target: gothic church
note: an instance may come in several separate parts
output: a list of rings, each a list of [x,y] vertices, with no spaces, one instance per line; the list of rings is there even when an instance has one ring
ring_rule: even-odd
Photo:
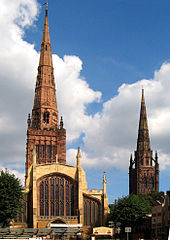
[[[108,212],[108,198],[106,192],[106,183],[105,172],[103,179],[103,189],[90,191],[87,187],[85,172],[81,166],[81,158],[80,149],[78,149],[77,156],[77,162],[76,166],[71,166],[66,163],[66,130],[64,127],[62,116],[59,123],[58,116],[59,116],[57,107],[56,94],[52,59],[51,46],[48,21],[48,8],[46,8],[44,27],[40,55],[35,91],[34,103],[32,111],[32,115],[28,114],[28,120],[26,152],[26,170],[25,183],[27,199],[27,219],[28,227],[39,228],[43,228],[50,227],[50,224],[58,223],[69,224],[79,224],[83,226],[91,225],[95,226],[105,225],[106,219]]]

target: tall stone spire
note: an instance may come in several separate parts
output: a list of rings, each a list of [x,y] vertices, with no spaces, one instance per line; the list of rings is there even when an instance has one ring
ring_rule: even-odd
[[[45,16],[43,34],[41,46],[40,57],[35,91],[34,104],[32,112],[32,127],[37,128],[35,129],[54,128],[58,127],[59,123],[58,122],[58,114],[56,98],[55,89],[55,85],[52,59],[51,46],[49,30],[48,19],[48,12],[47,3],[46,5]],[[43,115],[44,111],[46,113]]]
[[[45,16],[43,32],[40,55],[38,70],[36,81],[34,101],[32,112],[32,116],[29,114],[27,122],[28,123],[27,134],[26,162],[26,177],[27,179],[28,170],[32,163],[32,154],[33,148],[35,145],[36,155],[36,164],[40,164],[59,163],[66,164],[66,131],[63,126],[63,120],[61,119],[59,127],[58,113],[54,78],[51,47],[48,20],[48,7],[46,2]]]
[[[147,119],[146,107],[145,102],[144,93],[144,89],[142,89],[142,97],[141,102],[140,117],[138,133],[137,147],[137,151],[138,151],[142,152],[150,150],[150,142],[148,126]]]
[[[153,158],[152,151],[150,147],[150,142],[148,126],[147,121],[147,116],[145,102],[144,93],[144,89],[142,89],[142,96],[141,103],[140,116],[138,134],[137,144],[137,148],[134,155],[134,161],[132,156],[132,154],[130,158],[129,173],[129,193],[138,194],[142,193],[146,194],[151,192],[154,191],[159,191],[159,167],[157,153],[155,155],[155,159]]]

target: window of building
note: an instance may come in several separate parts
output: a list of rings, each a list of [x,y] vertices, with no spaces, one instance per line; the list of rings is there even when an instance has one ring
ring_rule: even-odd
[[[93,199],[86,197],[84,197],[84,225],[96,225],[98,221],[99,217],[99,204],[98,202],[93,200]]]
[[[56,157],[56,146],[54,146],[52,147],[53,151],[53,158],[55,161]]]
[[[170,205],[170,196],[168,196],[168,205]]]
[[[45,216],[49,216],[49,205],[47,200],[45,203]]]
[[[70,216],[70,207],[69,204],[70,206],[69,202],[66,202],[66,216]]]
[[[60,176],[53,176],[47,178],[40,183],[39,192],[39,196],[40,215],[43,216],[74,216],[74,193],[73,188],[74,190],[74,185],[72,181],[66,177]]]
[[[60,187],[60,196],[62,202],[64,199],[64,188],[62,184]]]
[[[62,201],[60,204],[60,216],[64,216],[64,205]]]
[[[37,145],[36,148],[36,155],[37,161],[39,158],[39,148],[40,150],[39,145]]]
[[[51,216],[54,216],[54,204],[55,203],[51,202],[51,208],[50,206],[51,212]]]
[[[48,151],[48,159],[51,159],[51,145],[48,145],[48,149],[47,147]]]
[[[49,123],[49,115],[50,115],[48,111],[45,111],[43,115],[43,122],[47,124]]]
[[[88,203],[84,202],[84,225],[87,225],[87,204]]]
[[[168,212],[168,220],[170,220],[170,212]]]
[[[42,159],[45,159],[45,145],[42,145],[41,148],[41,153]]]
[[[56,209],[55,214],[57,216],[59,216],[59,204],[57,202],[55,205]]]
[[[74,186],[72,183],[70,186],[71,202],[71,207],[70,205],[71,209],[71,214],[73,217],[74,213]]]
[[[149,157],[147,156],[145,160],[146,160],[146,164],[148,167],[149,163]]]
[[[92,223],[94,226],[95,222],[95,202],[93,202],[92,205]]]
[[[50,182],[50,199],[53,200],[54,200],[54,179],[51,179]]]

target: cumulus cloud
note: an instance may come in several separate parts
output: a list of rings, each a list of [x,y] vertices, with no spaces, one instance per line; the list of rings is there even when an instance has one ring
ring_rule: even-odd
[[[145,98],[148,111],[148,120],[151,139],[151,148],[158,150],[159,156],[160,168],[163,169],[170,165],[170,152],[169,148],[170,134],[170,127],[169,123],[170,115],[170,97],[169,95],[170,81],[169,77],[170,73],[170,63],[167,62],[162,64],[161,68],[155,72],[153,79],[144,79],[132,84],[123,84],[118,90],[118,94],[108,101],[103,104],[103,108],[101,113],[96,113],[92,119],[84,137],[84,145],[83,150],[87,152],[86,159],[84,159],[84,165],[93,165],[100,167],[104,166],[114,166],[122,169],[126,169],[128,168],[130,153],[136,150],[136,143],[139,120],[141,93],[141,89],[145,88]],[[90,158],[91,160],[90,164],[89,164]]]
[[[145,92],[152,149],[158,150],[161,168],[165,168],[170,165],[170,153],[169,146],[170,126],[169,122],[170,114],[170,97],[169,93],[170,83],[170,63],[166,62],[154,74],[153,79],[144,79],[132,84],[124,84],[118,89],[118,93],[109,100],[103,103],[102,112],[97,112],[93,115],[88,114],[87,110],[87,106],[95,102],[100,104],[102,93],[91,89],[86,80],[81,75],[83,64],[81,60],[78,56],[64,56],[63,59],[54,54],[53,59],[54,70],[56,82],[58,107],[60,115],[64,116],[64,123],[67,130],[67,140],[70,144],[81,137],[84,136],[80,143],[82,147],[82,165],[92,167],[117,167],[127,170],[130,153],[134,151],[136,147],[137,132],[138,128],[141,93],[141,88],[144,87]],[[28,112],[31,112],[33,104],[33,98],[39,55],[34,46],[23,39],[25,28],[33,25],[38,13],[38,6],[36,0],[2,0],[0,11],[0,49],[1,53],[0,58],[0,151],[0,163],[2,167],[9,167],[20,174],[19,169],[24,169],[25,155],[26,131],[26,121]],[[77,150],[72,147],[67,152],[67,158],[69,163],[75,165]]]
[[[38,6],[36,0],[16,0],[12,1],[8,0],[6,1],[1,1],[0,18],[0,49],[1,53],[0,58],[0,127],[0,163],[5,167],[24,170],[26,134],[26,126],[27,115],[31,110],[33,105],[34,91],[39,57],[39,53],[35,49],[33,44],[31,44],[24,40],[24,32],[26,28],[33,24],[37,17],[38,11]],[[88,85],[86,81],[80,76],[80,72],[82,69],[82,62],[78,56],[64,56],[63,59],[54,54],[53,57],[53,61],[56,75],[58,104],[60,112],[60,115],[63,115],[65,124],[67,130],[68,141],[72,141],[78,138],[85,130],[90,121],[91,117],[86,112],[86,105],[95,101],[100,101],[101,93],[93,91]]]
[[[82,69],[82,62],[79,57],[75,56],[66,56],[62,59],[57,56],[58,55],[53,55],[53,61],[55,69],[55,74],[57,85],[57,96],[59,105],[59,109],[60,115],[64,115],[64,122],[67,129],[67,140],[71,142],[72,141],[80,137],[81,133],[84,133],[90,124],[91,120],[91,116],[86,113],[86,105],[95,102],[99,102],[101,97],[101,92],[97,91],[93,91],[89,86],[87,82],[80,76],[80,72]]]
[[[33,45],[23,40],[25,28],[26,28],[33,24],[38,14],[38,6],[36,0],[16,0],[12,1],[8,0],[1,0],[0,17],[0,53],[1,51],[0,60],[0,126],[0,163],[3,167],[7,167],[10,169],[24,169],[25,154],[26,124],[27,113],[30,111],[32,103],[34,83],[38,61],[38,54],[35,50]]]

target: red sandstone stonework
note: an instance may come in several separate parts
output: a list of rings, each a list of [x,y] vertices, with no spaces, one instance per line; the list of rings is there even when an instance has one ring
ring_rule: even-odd
[[[153,191],[159,191],[159,168],[157,152],[155,154],[155,158],[153,158],[152,153],[150,146],[149,130],[148,129],[147,118],[145,102],[144,95],[144,90],[142,90],[142,95],[141,106],[140,117],[138,135],[137,145],[137,149],[135,152],[134,160],[133,160],[131,155],[130,161],[129,172],[129,191],[130,195],[132,193],[136,194],[145,193],[145,194],[149,193]]]
[[[26,179],[28,174],[28,169],[32,163],[32,155],[33,147],[35,144],[37,156],[37,163],[39,164],[43,163],[43,164],[57,161],[60,163],[66,163],[66,131],[63,127],[63,122],[62,117],[59,125],[57,104],[56,99],[56,94],[54,78],[52,59],[50,38],[49,33],[48,19],[46,11],[41,49],[36,84],[34,101],[34,105],[32,111],[32,116],[28,116],[27,142],[26,151]]]

